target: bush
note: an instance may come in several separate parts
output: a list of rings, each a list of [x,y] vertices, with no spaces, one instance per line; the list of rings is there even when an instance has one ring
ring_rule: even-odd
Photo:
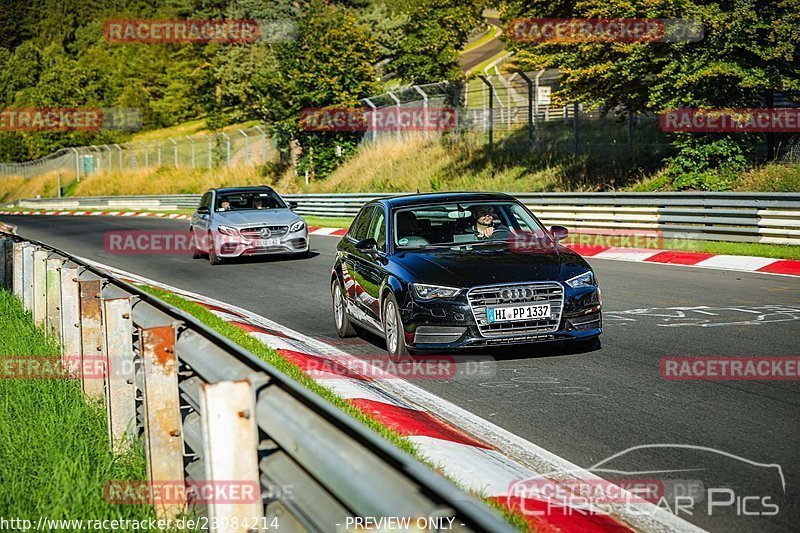
[[[693,136],[677,141],[678,153],[669,160],[665,176],[672,181],[672,187],[676,190],[692,189],[696,190],[719,191],[730,190],[738,176],[748,168],[748,162],[740,145],[730,137],[713,138],[709,136],[695,137]]]

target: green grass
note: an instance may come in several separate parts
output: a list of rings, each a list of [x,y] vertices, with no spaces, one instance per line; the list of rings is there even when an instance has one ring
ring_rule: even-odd
[[[114,456],[109,447],[105,408],[99,403],[86,403],[79,383],[75,380],[53,379],[0,379],[0,500],[0,516],[7,519],[13,517],[36,521],[41,516],[56,519],[143,519],[155,516],[151,506],[113,505],[103,499],[103,488],[109,480],[146,479],[146,467],[143,451],[135,450],[125,455]],[[33,324],[30,314],[23,310],[18,300],[6,290],[0,290],[0,360],[25,356],[59,357],[59,349],[56,342]]]
[[[325,400],[357,420],[383,437],[395,446],[408,453],[433,470],[445,475],[441,468],[419,454],[416,445],[394,430],[385,426],[358,409],[330,390],[320,385],[295,365],[284,359],[278,352],[259,341],[240,328],[221,319],[199,304],[187,300],[173,293],[147,285],[138,285],[141,289],[188,313],[213,330],[262,359],[318,395]],[[492,500],[484,497],[480,494],[474,494],[498,512],[503,518],[520,531],[529,531],[528,523],[519,514]]]
[[[348,228],[352,222],[352,217],[328,217],[310,216],[302,215],[308,224],[310,226],[314,226],[330,228]]]

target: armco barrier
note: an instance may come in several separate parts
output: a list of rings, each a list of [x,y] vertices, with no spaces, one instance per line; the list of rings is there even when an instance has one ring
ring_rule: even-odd
[[[85,362],[100,355],[101,371],[78,373],[85,395],[106,401],[111,443],[117,451],[142,437],[147,458],[148,482],[155,486],[171,486],[168,497],[160,491],[154,501],[159,518],[173,518],[186,511],[207,517],[210,531],[264,531],[279,526],[281,531],[341,531],[348,517],[454,518],[455,531],[512,531],[511,527],[486,506],[257,357],[205,327],[202,323],[143,291],[54,247],[0,232],[0,285],[11,288],[38,322],[51,329],[61,340],[64,357]],[[193,503],[183,484],[242,484],[258,488],[257,497],[248,502],[212,501]]]
[[[782,193],[685,193],[509,193],[522,201],[547,225],[561,224],[572,230],[599,233],[611,231],[637,232],[658,232],[663,238],[680,238],[785,244],[800,244],[800,194]],[[201,195],[172,195],[166,196],[95,197],[24,200],[17,202],[20,207],[44,209],[110,208],[115,209],[183,209],[196,207]],[[304,215],[352,217],[365,202],[392,194],[288,194],[284,198],[298,202],[297,212]]]

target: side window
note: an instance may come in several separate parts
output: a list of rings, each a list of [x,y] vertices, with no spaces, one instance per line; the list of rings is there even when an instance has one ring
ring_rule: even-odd
[[[370,225],[375,207],[373,206],[369,206],[362,209],[362,210],[351,225],[348,234],[351,238],[357,241],[367,238]]]
[[[210,192],[206,192],[208,193],[205,193],[201,200],[200,205],[200,207],[210,207],[212,193]]]
[[[372,223],[367,236],[374,238],[377,243],[377,249],[385,252],[386,248],[386,220],[384,210],[380,207],[376,207],[376,211],[375,215],[372,219]]]

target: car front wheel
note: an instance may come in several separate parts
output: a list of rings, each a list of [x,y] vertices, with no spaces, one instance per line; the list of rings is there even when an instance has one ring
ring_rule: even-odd
[[[357,332],[355,328],[350,321],[348,316],[346,310],[343,292],[340,284],[338,280],[334,280],[331,287],[333,310],[337,333],[340,338],[344,338],[356,336]]]
[[[390,358],[394,362],[399,362],[409,356],[409,352],[405,344],[404,337],[404,329],[402,323],[396,298],[393,294],[389,293],[383,301],[383,307],[382,318],[384,334],[385,339]]]

